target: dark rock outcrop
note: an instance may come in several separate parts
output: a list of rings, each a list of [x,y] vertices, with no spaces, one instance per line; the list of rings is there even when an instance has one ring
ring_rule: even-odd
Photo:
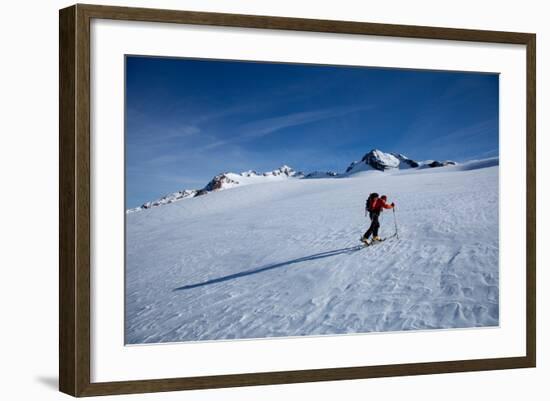
[[[457,163],[453,161],[433,161],[427,165],[432,168],[437,167],[443,167],[451,165],[456,165]]]
[[[223,188],[224,184],[233,184],[237,185],[240,183],[230,178],[226,175],[228,173],[223,173],[214,177],[203,189],[204,191],[208,192],[218,190]]]

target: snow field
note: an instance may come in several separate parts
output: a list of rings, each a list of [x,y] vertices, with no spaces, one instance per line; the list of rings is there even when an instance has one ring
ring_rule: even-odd
[[[126,215],[126,340],[128,344],[354,333],[386,331],[494,326],[499,324],[498,179],[498,159],[435,169],[387,172],[369,171],[342,178],[290,179],[238,187]],[[370,192],[386,193],[390,202],[395,201],[400,236],[368,248],[359,247],[358,237],[368,228],[369,220],[364,217],[364,202]],[[382,213],[381,236],[394,234],[392,210]]]

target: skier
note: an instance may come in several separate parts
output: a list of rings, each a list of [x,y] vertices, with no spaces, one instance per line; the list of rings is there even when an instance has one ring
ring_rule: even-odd
[[[388,204],[386,194],[379,197],[377,193],[372,193],[367,200],[366,205],[366,212],[368,212],[371,222],[370,226],[361,239],[361,241],[368,245],[372,244],[375,241],[381,241],[382,239],[378,236],[378,232],[380,225],[379,221],[380,213],[385,209],[391,209],[395,207],[395,203]],[[368,241],[371,234],[373,235],[372,241]]]

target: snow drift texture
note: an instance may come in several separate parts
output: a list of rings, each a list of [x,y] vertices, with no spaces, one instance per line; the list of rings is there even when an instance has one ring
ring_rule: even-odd
[[[420,163],[417,168],[398,168],[404,159],[391,155],[400,162],[395,168],[372,168],[367,160],[353,164],[357,171],[336,175],[317,173],[310,179],[291,170],[280,169],[266,175],[249,172],[225,177],[240,184],[223,181],[231,190],[214,190],[203,196],[190,195],[184,200],[126,215],[126,342],[130,344],[187,341],[377,332],[384,331],[491,326],[499,325],[498,212],[498,158],[432,169]],[[358,246],[358,240],[369,224],[363,213],[365,198],[373,191],[388,194],[389,200],[396,202],[399,236],[372,247]],[[385,211],[382,217],[381,236],[394,234],[393,212]]]

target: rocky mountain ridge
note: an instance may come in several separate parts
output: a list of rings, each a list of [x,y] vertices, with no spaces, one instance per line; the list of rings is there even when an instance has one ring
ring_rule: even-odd
[[[127,213],[138,211],[168,204],[178,201],[205,195],[211,192],[224,190],[239,186],[285,179],[310,179],[347,177],[356,173],[369,170],[384,171],[399,169],[414,169],[443,167],[457,164],[456,162],[448,160],[441,161],[431,160],[421,162],[411,159],[401,153],[386,153],[377,149],[372,149],[363,156],[361,160],[352,162],[343,174],[331,171],[315,171],[306,174],[295,170],[291,167],[284,165],[274,170],[262,173],[251,170],[240,173],[223,172],[214,177],[201,189],[186,189],[169,194],[153,201],[147,202],[136,208],[128,209]]]

